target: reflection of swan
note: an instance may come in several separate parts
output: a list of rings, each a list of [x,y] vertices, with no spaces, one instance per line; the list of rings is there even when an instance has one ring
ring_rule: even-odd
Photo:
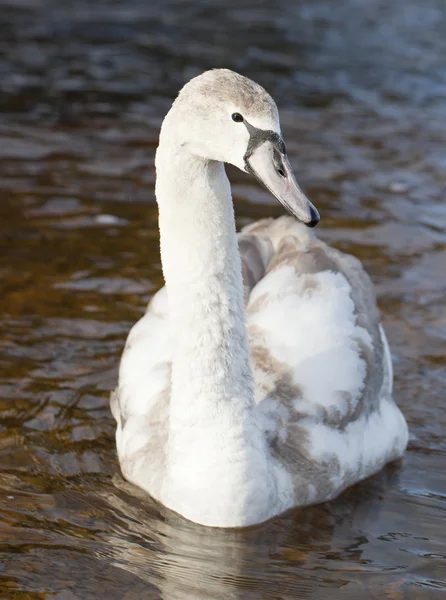
[[[349,582],[355,586],[351,597],[363,597],[364,575],[382,573],[384,568],[395,564],[395,556],[392,552],[385,558],[387,541],[377,548],[372,533],[369,545],[366,538],[370,531],[390,531],[395,522],[395,510],[398,502],[388,488],[397,487],[398,470],[390,468],[370,481],[364,482],[333,502],[290,512],[264,525],[242,530],[228,530],[210,529],[195,525],[160,507],[137,491],[117,477],[114,481],[115,489],[104,491],[105,505],[102,510],[108,519],[103,534],[106,546],[101,549],[101,558],[131,574],[132,578],[118,578],[139,589],[141,598],[161,598],[165,600],[256,600],[260,598],[275,598],[290,599],[320,597],[321,585],[325,590],[321,597],[331,597],[330,588],[339,588]],[[388,491],[387,503],[378,498]],[[150,592],[152,585],[161,593]],[[398,570],[394,577],[401,577]],[[385,580],[389,583],[388,571]]]
[[[307,229],[292,218],[260,222],[245,229],[237,240],[230,189],[222,162],[229,162],[258,177],[296,218],[313,227],[320,217],[297,185],[286,156],[275,103],[260,86],[230,71],[215,69],[192,80],[183,89],[163,123],[156,159],[162,265],[166,286],[155,295],[144,317],[131,330],[121,364],[119,386],[112,398],[112,409],[117,422],[117,447],[123,475],[169,507],[197,523],[227,527],[259,523],[291,507],[324,501],[401,455],[407,443],[407,424],[392,399],[392,370],[389,350],[380,324],[371,283],[357,260],[323,244]]]
[[[303,582],[292,574],[287,576],[287,567],[292,566],[294,570],[307,559],[307,553],[295,546],[311,543],[313,535],[317,535],[319,545],[329,551],[334,521],[332,517],[313,519],[308,514],[298,521],[288,515],[260,527],[251,529],[213,530],[193,524],[168,511],[163,511],[161,515],[154,513],[152,504],[125,496],[126,486],[115,480],[115,484],[122,489],[113,494],[107,493],[107,503],[112,509],[114,519],[122,522],[113,535],[107,532],[107,557],[112,563],[158,589],[162,600],[247,600],[276,594],[279,584],[282,597],[295,598],[298,591],[300,599],[308,597],[306,592],[313,587],[311,581]]]

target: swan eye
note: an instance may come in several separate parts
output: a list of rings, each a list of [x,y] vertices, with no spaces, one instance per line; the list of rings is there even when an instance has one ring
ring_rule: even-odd
[[[244,120],[243,116],[239,113],[235,112],[237,113],[233,113],[232,116],[233,121],[238,122],[243,122]]]

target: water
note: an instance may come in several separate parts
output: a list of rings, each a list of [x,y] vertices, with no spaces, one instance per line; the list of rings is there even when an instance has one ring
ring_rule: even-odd
[[[445,340],[446,110],[446,8],[441,0],[345,0],[188,2],[180,0],[103,0],[62,3],[57,0],[0,0],[0,271],[1,277],[0,428],[0,597],[23,600],[80,598],[192,600],[237,599],[426,599],[443,597],[446,591]],[[395,395],[409,422],[412,440],[404,460],[325,505],[294,511],[263,526],[244,531],[212,531],[189,524],[156,504],[120,479],[114,447],[114,424],[107,404],[126,334],[161,281],[153,187],[153,159],[160,122],[177,90],[190,77],[211,66],[229,66],[265,84],[280,105],[285,139],[299,180],[323,216],[318,233],[329,242],[360,257],[374,279],[396,366]],[[230,170],[239,225],[282,212],[281,207],[248,176]]]

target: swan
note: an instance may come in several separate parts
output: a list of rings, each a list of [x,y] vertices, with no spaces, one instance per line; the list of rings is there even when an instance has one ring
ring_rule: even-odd
[[[260,85],[228,69],[216,69],[199,74],[184,86],[162,123],[155,163],[162,268],[165,284],[152,298],[143,317],[131,328],[121,360],[118,386],[111,396],[111,409],[116,421],[117,452],[123,476],[159,502],[193,522],[212,527],[242,527],[261,523],[294,507],[329,501],[348,487],[374,473],[403,454],[408,440],[407,423],[392,398],[392,363],[388,344],[379,318],[372,283],[357,259],[326,245],[313,234],[320,215],[300,189],[288,161],[275,102]],[[292,215],[253,223],[237,235],[230,186],[224,167],[225,161],[258,178]]]

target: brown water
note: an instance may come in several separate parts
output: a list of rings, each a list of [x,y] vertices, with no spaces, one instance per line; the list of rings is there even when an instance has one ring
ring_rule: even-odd
[[[302,0],[294,3],[283,0],[188,2],[180,0],[76,0],[0,0],[0,323],[0,511],[0,597],[18,599],[160,599],[168,600],[259,599],[426,599],[444,597],[446,590],[445,290],[446,96],[446,4],[441,0]],[[189,77],[210,66],[230,66],[266,85],[280,106],[285,137],[298,178],[323,215],[319,235],[362,259],[375,281],[396,367],[395,395],[411,426],[411,443],[405,459],[328,504],[293,512],[249,531],[216,531],[194,526],[151,502],[119,477],[114,445],[114,423],[107,404],[126,334],[161,281],[155,206],[153,158],[160,122],[174,94]],[[246,175],[230,170],[239,224],[283,212],[273,199]]]

